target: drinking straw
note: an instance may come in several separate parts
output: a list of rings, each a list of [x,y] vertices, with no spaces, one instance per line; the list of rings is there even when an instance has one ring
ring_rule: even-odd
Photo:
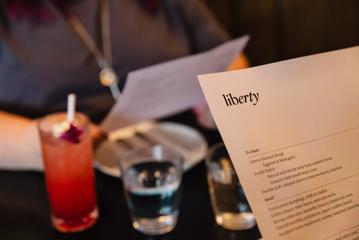
[[[76,100],[76,95],[73,93],[72,93],[68,95],[67,108],[67,120],[70,124],[71,123],[74,121],[75,114]]]

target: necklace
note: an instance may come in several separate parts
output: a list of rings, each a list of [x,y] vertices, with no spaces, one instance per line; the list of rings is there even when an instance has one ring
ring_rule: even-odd
[[[120,91],[118,87],[118,77],[112,67],[112,46],[111,41],[110,18],[110,11],[109,0],[99,0],[100,15],[101,21],[102,45],[103,53],[99,48],[94,40],[88,32],[84,26],[75,15],[62,11],[58,8],[55,5],[51,4],[64,18],[73,30],[92,54],[101,70],[99,74],[99,79],[101,84],[109,88],[115,101],[120,95]]]

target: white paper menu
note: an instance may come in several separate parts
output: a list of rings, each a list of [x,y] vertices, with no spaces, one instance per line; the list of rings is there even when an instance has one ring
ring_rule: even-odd
[[[163,117],[189,108],[205,100],[196,77],[199,74],[222,71],[242,52],[249,39],[248,35],[227,42],[205,52],[168,61],[131,72],[128,75],[124,91],[101,125],[103,129],[109,132],[118,128],[133,124],[137,122],[150,119]]]
[[[339,240],[359,240],[359,46],[347,49],[251,68],[245,70],[199,76],[200,84],[248,198],[264,240],[288,239]]]

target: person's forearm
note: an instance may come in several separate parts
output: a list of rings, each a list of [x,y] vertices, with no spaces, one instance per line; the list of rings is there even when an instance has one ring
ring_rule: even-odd
[[[5,169],[42,169],[42,164],[40,150],[40,144],[35,121],[15,115],[0,111],[0,168]]]

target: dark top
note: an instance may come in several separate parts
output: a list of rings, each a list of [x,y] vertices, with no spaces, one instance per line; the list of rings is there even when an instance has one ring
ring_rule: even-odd
[[[9,19],[8,28],[1,27],[0,36],[0,109],[32,117],[37,117],[50,112],[65,110],[66,106],[66,97],[69,92],[75,92],[78,97],[78,110],[87,113],[94,119],[99,119],[108,111],[114,102],[108,89],[99,84],[98,77],[99,69],[93,57],[66,22],[56,11],[49,9],[56,17],[52,20],[41,22],[33,22],[22,19]],[[125,77],[129,71],[164,61],[205,50],[219,44],[229,38],[214,20],[212,16],[199,0],[161,0],[157,13],[152,13],[144,9],[135,0],[110,0],[110,12],[112,35],[113,61],[115,71],[120,75],[120,87],[123,87]],[[99,14],[97,8],[98,0],[84,0],[71,6],[70,11],[76,15],[96,41],[100,42]]]

